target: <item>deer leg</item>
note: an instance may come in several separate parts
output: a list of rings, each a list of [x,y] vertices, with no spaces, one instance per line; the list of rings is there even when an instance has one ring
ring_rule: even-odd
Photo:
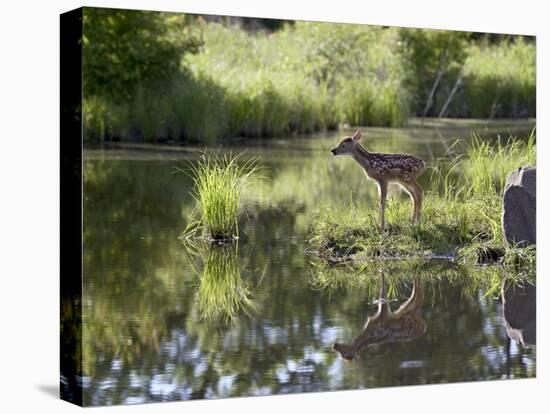
[[[408,182],[401,182],[402,186],[409,195],[411,199],[411,201],[413,205],[413,212],[411,216],[411,219],[414,223],[416,218],[417,210],[417,197],[415,189],[413,187],[412,183]]]
[[[404,186],[406,190],[409,194],[411,198],[413,205],[413,213],[411,218],[414,223],[418,223],[420,218],[420,212],[422,200],[422,190],[420,186],[415,182],[404,182]]]
[[[386,285],[384,274],[383,272],[380,272],[380,287],[378,310],[378,314],[384,316],[388,314],[389,314],[389,304],[387,300],[387,296]]]
[[[381,231],[384,231],[385,225],[385,209],[386,205],[387,193],[388,183],[385,181],[377,181],[378,185],[380,200],[380,215]]]
[[[410,312],[414,312],[420,308],[424,300],[422,287],[421,284],[420,279],[418,276],[413,279],[413,285],[411,294],[407,301],[403,303],[395,313],[397,315],[399,315]]]
[[[422,204],[423,196],[423,191],[419,184],[413,181],[412,186],[415,192],[416,197],[415,204],[415,212],[414,222],[417,223],[420,221],[421,208]]]
[[[423,303],[424,299],[424,297],[423,290],[421,282],[420,277],[416,277],[414,280],[413,288],[414,298],[412,306],[413,310],[416,310],[420,308]]]

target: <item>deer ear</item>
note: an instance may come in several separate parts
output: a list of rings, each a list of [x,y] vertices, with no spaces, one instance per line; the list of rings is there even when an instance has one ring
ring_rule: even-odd
[[[352,139],[355,141],[359,141],[361,138],[361,131],[359,130],[357,130],[353,136]]]

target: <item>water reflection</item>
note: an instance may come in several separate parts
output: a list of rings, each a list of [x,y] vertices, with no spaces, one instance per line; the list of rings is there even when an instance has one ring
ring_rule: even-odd
[[[249,282],[242,277],[240,259],[238,253],[238,242],[214,244],[199,240],[184,242],[184,246],[194,261],[202,261],[202,270],[199,274],[199,286],[196,292],[195,306],[194,310],[200,319],[205,319],[211,321],[221,321],[225,322],[233,320],[242,312],[248,315],[257,308],[252,298],[253,294],[249,286]]]
[[[60,338],[62,342],[62,351],[60,357],[61,372],[60,381],[60,392],[63,398],[76,404],[82,404],[82,341],[81,298],[77,295],[63,295],[61,298],[61,310]]]
[[[424,295],[421,281],[419,277],[413,278],[412,291],[410,296],[396,311],[392,311],[387,296],[387,287],[383,271],[380,275],[380,294],[377,300],[378,304],[378,311],[373,315],[368,317],[363,329],[357,337],[350,343],[334,343],[332,348],[339,353],[345,360],[352,360],[358,357],[360,352],[368,346],[386,342],[407,341],[412,340],[422,335],[426,332],[426,324],[419,314],[419,311],[424,301]]]
[[[536,287],[534,284],[526,283],[522,285],[503,282],[501,295],[503,304],[503,312],[507,335],[519,345],[526,347],[530,345],[536,345]]]
[[[536,348],[512,347],[507,358],[507,332],[502,319],[502,304],[486,294],[489,288],[481,280],[500,280],[500,274],[486,279],[454,268],[430,268],[408,263],[406,268],[386,269],[387,300],[401,303],[410,298],[410,288],[416,283],[409,275],[418,273],[424,299],[422,318],[430,329],[412,341],[386,341],[383,346],[370,346],[361,365],[347,364],[330,348],[335,341],[357,336],[358,328],[365,323],[365,302],[369,314],[377,314],[377,306],[369,304],[380,295],[379,276],[377,272],[355,272],[344,268],[318,269],[306,254],[309,222],[324,202],[349,203],[350,197],[369,203],[369,191],[354,166],[331,162],[326,153],[334,137],[322,137],[309,140],[290,140],[250,149],[250,155],[261,155],[270,178],[247,193],[247,211],[239,244],[205,249],[189,254],[177,239],[195,205],[189,193],[192,182],[183,175],[172,175],[173,156],[120,159],[89,159],[85,162],[84,237],[84,289],[82,301],[82,383],[84,405],[128,404],[143,402],[273,394],[493,379],[533,377],[535,373]],[[439,156],[445,150],[441,140],[424,128],[410,132],[376,129],[370,134],[372,147],[380,151],[402,151]],[[510,327],[523,329],[523,341],[528,344],[526,330],[510,318]],[[444,136],[449,141],[460,136],[455,128]],[[73,329],[69,317],[62,329]]]

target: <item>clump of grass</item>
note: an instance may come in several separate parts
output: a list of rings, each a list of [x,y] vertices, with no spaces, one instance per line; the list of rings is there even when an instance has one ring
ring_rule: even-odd
[[[197,207],[191,216],[198,214],[198,218],[192,217],[187,227],[180,237],[185,238],[200,236],[213,241],[227,241],[238,237],[238,220],[241,208],[241,197],[245,186],[252,178],[260,178],[258,158],[252,158],[241,162],[242,154],[235,155],[215,153],[205,153],[200,156],[197,162],[191,163],[188,170],[177,168],[176,170],[190,174],[194,181],[194,189],[192,194],[197,202]]]

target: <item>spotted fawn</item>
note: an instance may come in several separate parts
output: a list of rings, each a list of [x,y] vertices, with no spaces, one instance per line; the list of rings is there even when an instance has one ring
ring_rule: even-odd
[[[380,225],[382,232],[385,227],[385,211],[388,187],[391,182],[399,184],[404,190],[408,192],[412,200],[413,208],[412,221],[417,224],[420,219],[420,213],[423,197],[423,193],[422,189],[416,180],[426,170],[426,163],[422,160],[412,155],[406,154],[389,154],[369,152],[359,144],[361,137],[361,133],[358,129],[353,136],[347,136],[342,138],[336,147],[331,149],[332,155],[350,155],[364,170],[368,178],[372,179],[377,183],[380,197]]]

